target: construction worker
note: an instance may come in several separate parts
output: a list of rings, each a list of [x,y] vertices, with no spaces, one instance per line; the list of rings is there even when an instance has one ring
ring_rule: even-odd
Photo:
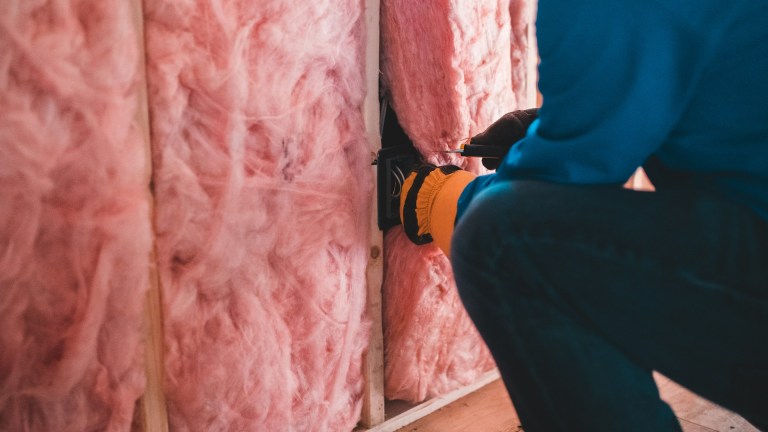
[[[540,58],[539,87],[544,99],[541,110],[510,113],[472,140],[477,143],[512,146],[494,174],[478,177],[456,168],[423,166],[406,179],[400,212],[408,236],[418,244],[434,240],[451,258],[459,292],[467,310],[490,349],[526,431],[680,431],[672,409],[661,400],[651,372],[658,371],[704,397],[738,413],[758,427],[768,429],[768,1],[575,1],[539,0],[536,28]],[[621,187],[638,166],[643,166],[657,191],[644,193]]]

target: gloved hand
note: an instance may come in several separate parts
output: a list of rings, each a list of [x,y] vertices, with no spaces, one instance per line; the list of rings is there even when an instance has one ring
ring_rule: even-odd
[[[446,255],[450,256],[450,244],[457,211],[457,204],[459,197],[466,186],[474,179],[476,175],[452,165],[437,167],[433,165],[426,164],[414,169],[404,182],[400,198],[400,214],[406,234],[413,243],[421,245],[434,241],[437,245]]]
[[[514,111],[506,114],[492,124],[484,131],[476,135],[470,139],[470,144],[483,145],[505,146],[507,151],[511,146],[525,136],[528,128],[531,124],[538,116],[538,108]],[[500,165],[501,159],[482,158],[482,163],[486,168],[494,170]]]

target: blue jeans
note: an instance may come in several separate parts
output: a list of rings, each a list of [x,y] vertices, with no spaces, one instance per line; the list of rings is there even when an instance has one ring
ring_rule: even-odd
[[[680,431],[680,427],[671,409],[660,398],[651,371],[656,370],[702,396],[736,412],[759,427],[768,428],[768,228],[768,224],[747,209],[692,190],[637,192],[616,187],[563,185],[532,181],[511,181],[497,184],[477,195],[456,227],[452,244],[452,262],[459,292],[466,308],[491,351],[526,431]]]

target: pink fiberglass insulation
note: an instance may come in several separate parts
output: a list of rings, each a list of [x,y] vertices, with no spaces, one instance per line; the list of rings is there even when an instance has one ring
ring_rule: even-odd
[[[359,418],[363,385],[361,364],[368,337],[365,309],[369,206],[372,183],[361,107],[365,95],[362,2],[354,0],[296,2],[291,0],[219,0],[187,1],[147,0],[145,10],[152,127],[158,265],[163,289],[166,391],[172,428],[176,431],[351,431]]]
[[[441,156],[436,150],[456,148],[463,139],[479,132],[505,113],[521,106],[525,98],[523,63],[512,66],[513,58],[522,58],[527,39],[518,26],[527,25],[522,1],[496,0],[445,0],[437,2],[415,2],[407,0],[382,0],[382,72],[391,103],[404,129],[426,160],[438,164],[453,163],[477,173],[481,172],[480,160]],[[418,401],[441,394],[471,382],[493,367],[492,359],[461,305],[447,258],[433,246],[413,247],[398,226],[387,233],[384,289],[385,371],[385,390],[388,398]]]
[[[139,39],[129,2],[112,0],[31,1],[3,0],[0,4],[0,228],[0,431],[59,431],[130,430],[135,405],[145,388],[141,326],[144,300],[149,281],[149,257],[151,243],[145,142],[136,118],[139,80]]]
[[[385,369],[386,394],[388,398],[418,401],[443,394],[459,386],[469,384],[494,367],[494,362],[469,317],[464,311],[454,283],[450,263],[439,249],[433,246],[417,246],[408,241],[402,230],[392,230],[385,242],[387,269],[385,287],[386,298],[384,314],[386,356]]]
[[[512,80],[512,89],[515,99],[515,108],[530,108],[536,105],[533,94],[528,91],[529,85],[529,80],[535,80],[536,76],[529,76],[532,59],[530,51],[535,50],[535,41],[530,39],[534,25],[532,21],[535,14],[536,0],[509,0],[511,23],[511,58]]]

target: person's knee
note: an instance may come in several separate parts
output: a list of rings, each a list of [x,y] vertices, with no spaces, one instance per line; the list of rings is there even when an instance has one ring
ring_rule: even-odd
[[[496,183],[476,196],[455,229],[452,242],[451,259],[459,292],[465,302],[485,301],[499,293],[489,292],[502,274],[508,281],[505,296],[524,295],[537,295],[529,290],[535,289],[523,283],[531,270],[524,265],[532,258],[528,254],[536,248],[519,246],[534,238],[549,236],[546,230],[557,223],[558,218],[563,218],[564,209],[557,205],[557,197],[562,195],[564,186],[545,182],[522,180]]]
[[[543,212],[556,211],[547,207],[553,192],[559,185],[536,181],[520,180],[496,183],[477,195],[470,204],[466,212],[455,228],[452,244],[452,256],[456,253],[460,255],[485,256],[498,248],[531,222],[546,218]]]
[[[498,186],[492,186],[475,197],[462,217],[455,226],[451,244],[451,254],[454,271],[461,271],[468,261],[474,262],[481,265],[488,256],[489,248],[493,245],[489,245],[489,232],[493,231],[492,224],[501,223],[498,219],[502,218],[504,212],[498,212],[496,206],[503,205],[504,201],[501,196],[496,190]]]
[[[452,241],[451,260],[460,290],[463,286],[462,281],[468,278],[476,278],[479,273],[493,273],[496,259],[505,244],[513,241],[516,234],[516,226],[521,225],[525,215],[521,208],[529,207],[525,202],[535,199],[536,182],[514,181],[496,184],[483,191],[475,197],[464,215],[455,228]]]

